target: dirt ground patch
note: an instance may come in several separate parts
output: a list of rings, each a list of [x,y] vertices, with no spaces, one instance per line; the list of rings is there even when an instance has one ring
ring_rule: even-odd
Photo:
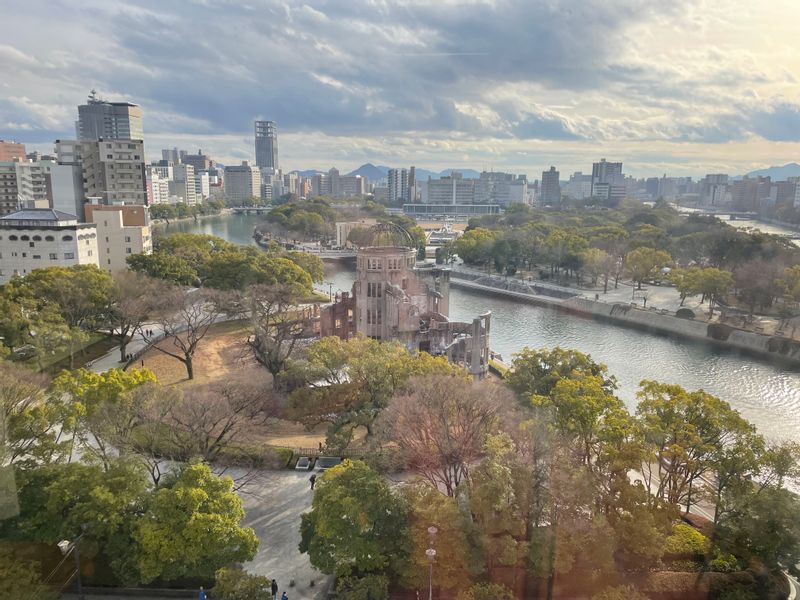
[[[187,385],[205,383],[223,378],[232,373],[260,369],[249,353],[245,342],[247,335],[247,326],[240,322],[228,322],[214,325],[200,343],[194,358],[194,380],[189,382],[184,364],[178,360],[155,349],[148,351],[142,359],[144,367],[150,369],[162,384],[168,385],[175,384]],[[168,339],[161,342],[158,346],[168,351],[180,354],[180,349],[174,345],[174,340]]]
[[[148,351],[142,359],[144,367],[151,370],[162,384],[185,386],[204,384],[235,376],[246,376],[251,372],[254,380],[264,380],[264,385],[271,385],[271,377],[255,362],[246,345],[247,325],[241,322],[228,322],[214,325],[200,344],[194,358],[194,380],[188,380],[185,365],[176,359],[155,349]],[[322,425],[309,432],[301,423],[276,419],[267,424],[249,431],[245,441],[294,448],[318,448],[319,443],[324,442],[326,426]],[[164,340],[159,346],[171,352],[179,351],[172,340]]]

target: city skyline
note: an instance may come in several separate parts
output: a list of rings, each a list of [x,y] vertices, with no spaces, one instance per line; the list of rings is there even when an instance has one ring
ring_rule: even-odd
[[[791,1],[752,2],[666,3],[648,1],[491,3],[331,4],[284,5],[266,0],[243,7],[221,3],[163,4],[144,0],[131,4],[83,0],[76,2],[31,2],[14,8],[14,24],[0,46],[0,138],[15,139],[34,149],[51,152],[53,140],[73,137],[75,110],[93,87],[102,98],[141,105],[149,160],[165,147],[202,148],[226,165],[254,159],[252,121],[273,119],[281,129],[281,162],[286,170],[337,167],[344,173],[366,162],[396,166],[415,164],[429,169],[468,168],[527,173],[532,179],[553,164],[564,174],[586,170],[601,156],[624,162],[632,176],[734,174],[800,160],[800,61],[789,43],[800,7]]]

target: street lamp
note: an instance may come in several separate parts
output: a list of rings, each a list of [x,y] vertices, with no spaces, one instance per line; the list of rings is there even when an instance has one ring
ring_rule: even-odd
[[[436,555],[436,550],[432,548],[428,548],[426,551],[426,555],[429,561],[429,600],[432,600],[432,576],[433,562]]]
[[[329,298],[331,302],[333,302],[332,289],[333,283],[331,282],[327,282],[327,283],[329,286]]]
[[[65,540],[60,541],[57,545],[65,557],[72,551],[75,559],[77,590],[79,600],[85,600],[82,588],[82,583],[80,563],[80,559],[78,543],[83,536],[83,533],[72,542]]]
[[[435,540],[435,537],[438,531],[436,527],[432,525],[427,530],[429,537],[431,545],[432,547]]]

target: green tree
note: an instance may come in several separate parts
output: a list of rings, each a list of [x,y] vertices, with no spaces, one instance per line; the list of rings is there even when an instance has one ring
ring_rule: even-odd
[[[120,362],[125,362],[127,358],[127,345],[130,337],[140,330],[152,311],[155,300],[155,284],[152,279],[136,271],[128,270],[113,274],[114,283],[111,306],[107,316],[107,325],[112,335],[119,340]]]
[[[642,381],[638,395],[637,415],[645,451],[642,469],[646,488],[652,490],[654,497],[661,498],[672,504],[686,503],[687,511],[691,505],[695,482],[712,469],[719,450],[732,442],[738,436],[752,429],[751,425],[725,402],[703,391],[688,392],[678,385],[660,383],[652,381]]]
[[[592,280],[592,284],[596,284],[598,279],[602,278],[604,288],[603,293],[607,293],[609,280],[616,262],[615,258],[605,251],[598,248],[591,248],[585,252],[583,262],[585,271],[589,274]]]
[[[626,260],[626,267],[628,274],[640,290],[643,281],[653,276],[658,269],[669,266],[672,262],[672,258],[668,252],[647,247],[640,247],[628,253]]]
[[[431,546],[430,526],[435,526],[437,530],[434,542],[440,560],[435,564],[437,585],[444,589],[458,589],[474,575],[478,575],[482,571],[483,563],[479,560],[472,542],[475,528],[470,515],[461,509],[456,498],[444,495],[430,485],[421,483],[412,483],[401,488],[402,493],[411,508],[410,531],[413,547],[409,555],[409,564],[402,569],[402,581],[405,586],[418,588],[427,586],[429,563],[425,550]]]
[[[397,575],[401,566],[406,562],[411,545],[407,524],[409,510],[403,499],[395,494],[383,478],[361,462],[345,460],[342,464],[327,471],[318,480],[311,511],[302,515],[300,551],[309,555],[312,565],[323,572],[343,577],[353,574],[383,573]]]
[[[617,388],[616,381],[604,364],[593,361],[591,356],[575,350],[568,350],[557,347],[551,350],[535,350],[525,347],[521,352],[514,355],[512,363],[513,368],[506,376],[506,382],[525,405],[529,404],[532,395],[548,396],[559,381],[566,378],[577,378],[587,375],[599,377],[603,380],[602,388],[610,393]]]
[[[76,444],[80,444],[88,454],[96,453],[104,462],[108,461],[110,451],[107,442],[96,426],[97,422],[93,418],[99,410],[107,406],[113,407],[118,404],[122,395],[139,386],[157,381],[155,376],[147,369],[124,371],[117,369],[112,369],[100,374],[83,369],[72,371],[64,371],[54,379],[50,392],[53,401],[67,397],[72,416],[61,424],[62,429],[71,434],[70,457],[74,451]],[[88,443],[91,434],[93,444]]]
[[[754,488],[743,490],[730,502],[731,510],[720,519],[715,531],[715,543],[725,552],[729,552],[738,558],[741,565],[747,565],[753,561],[762,563],[769,569],[786,568],[797,564],[800,559],[800,524],[797,519],[800,502],[797,496],[788,490],[770,487],[759,491]]]
[[[713,317],[714,305],[722,298],[724,298],[734,285],[734,281],[730,272],[717,269],[717,268],[710,267],[696,271],[692,277],[694,286],[697,292],[702,294],[703,300],[709,299],[709,317]]]
[[[215,585],[211,592],[214,598],[218,600],[268,600],[271,596],[271,581],[267,576],[253,575],[241,570],[228,568],[218,569],[215,578]]]
[[[241,500],[233,490],[232,478],[215,476],[206,464],[193,463],[184,467],[147,498],[142,517],[136,521],[132,536],[140,548],[136,559],[142,581],[146,583],[158,578],[169,581],[186,577],[212,577],[217,570],[232,563],[250,560],[255,556],[259,541],[252,529],[242,527],[241,522],[245,515]]]
[[[36,463],[44,463],[60,457],[66,448],[60,437],[61,429],[61,421],[64,415],[63,403],[58,400],[53,400],[44,393],[48,383],[46,377],[34,373],[28,369],[5,360],[0,360],[0,464]]]
[[[128,265],[131,270],[142,273],[154,278],[166,280],[178,285],[194,285],[198,279],[197,271],[182,257],[169,254],[165,252],[157,251],[149,255],[141,254],[133,254],[126,259]]]
[[[40,573],[38,563],[19,560],[8,550],[0,548],[0,596],[5,600],[55,600],[59,595],[43,583]]]
[[[461,259],[465,262],[469,264],[483,265],[488,264],[492,257],[492,250],[496,241],[500,235],[499,232],[483,228],[475,228],[467,231],[455,241],[456,250]]]

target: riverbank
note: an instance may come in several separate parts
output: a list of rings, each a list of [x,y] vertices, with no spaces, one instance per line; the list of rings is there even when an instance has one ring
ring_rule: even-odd
[[[778,335],[768,335],[744,330],[725,324],[678,317],[666,310],[653,308],[646,309],[632,304],[603,302],[574,294],[570,296],[558,290],[542,288],[534,294],[517,289],[509,289],[495,283],[478,282],[454,270],[451,274],[450,285],[501,297],[538,306],[551,308],[578,315],[608,322],[617,325],[664,335],[674,336],[705,342],[719,347],[738,350],[764,359],[780,361],[795,366],[800,366],[800,342]]]
[[[183,217],[177,217],[170,219],[165,219],[155,218],[151,219],[151,225],[154,226],[169,226],[168,225],[190,221],[198,222],[204,219],[216,217],[223,217],[233,214],[229,208],[224,208],[220,210],[220,212],[215,214],[195,215],[191,215]]]

